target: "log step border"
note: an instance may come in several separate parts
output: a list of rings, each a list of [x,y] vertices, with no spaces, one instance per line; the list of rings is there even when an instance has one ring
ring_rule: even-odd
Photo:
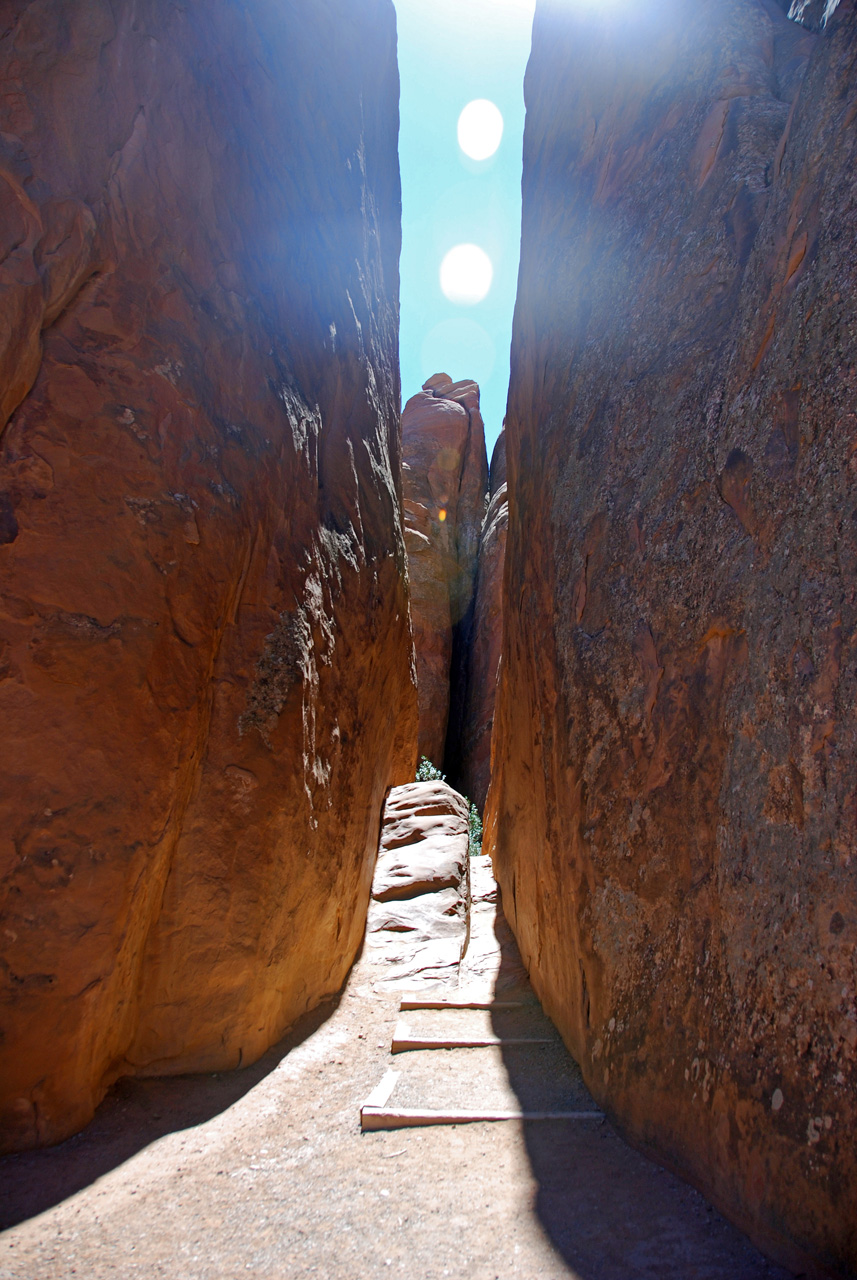
[[[602,1111],[537,1112],[509,1110],[471,1110],[391,1109],[365,1104],[361,1109],[361,1129],[365,1132],[400,1129],[412,1127],[449,1126],[472,1123],[520,1121],[525,1122],[603,1121],[605,1117]]]
[[[393,1054],[410,1051],[444,1049],[475,1048],[542,1045],[557,1043],[553,1037],[503,1037],[492,1035],[452,1035],[433,1037],[414,1034],[404,1021],[400,1019],[393,1033],[391,1048]]]
[[[412,1051],[444,1049],[471,1049],[493,1047],[516,1047],[555,1044],[555,1040],[551,1038],[534,1038],[514,1037],[504,1038],[487,1036],[483,1037],[433,1038],[395,1035],[392,1041],[391,1050],[393,1054]]]
[[[524,1007],[521,1001],[486,1001],[474,1000],[462,1001],[421,998],[401,999],[399,1009],[403,1012],[423,1009],[436,1010],[501,1010],[516,1009]]]

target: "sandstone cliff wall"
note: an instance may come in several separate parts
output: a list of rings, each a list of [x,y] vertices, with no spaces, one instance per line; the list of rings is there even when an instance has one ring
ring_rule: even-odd
[[[490,469],[489,503],[483,523],[479,549],[473,618],[468,645],[465,702],[461,722],[460,753],[460,784],[464,793],[483,811],[491,778],[491,745],[497,681],[502,646],[503,576],[508,519],[505,442],[505,431],[501,431],[493,451]]]
[[[394,10],[389,0],[257,0],[178,6],[159,0],[8,0],[0,22],[0,212],[0,405],[5,426],[0,457],[0,1129],[6,1150],[61,1139],[88,1120],[108,1084],[122,1073],[212,1070],[251,1062],[301,1013],[340,985],[362,936],[385,789],[414,777],[416,716],[399,492],[398,265],[400,227]]]
[[[467,660],[481,532],[488,486],[488,465],[477,383],[467,380],[453,384],[446,374],[436,374],[406,403],[402,417],[403,482],[406,542],[410,577],[411,601],[419,697],[419,755],[457,771],[458,718],[450,725],[450,708],[460,718],[466,687]],[[455,744],[448,756],[448,737]]]
[[[857,431],[857,10],[843,0],[819,35],[809,33],[760,0],[580,8],[539,0],[526,87],[523,241],[507,424],[510,513],[505,588],[506,619],[487,833],[505,903],[536,987],[582,1065],[588,1084],[630,1135],[684,1172],[772,1251],[810,1273],[857,1268],[857,847],[857,701],[857,514],[854,484]]]

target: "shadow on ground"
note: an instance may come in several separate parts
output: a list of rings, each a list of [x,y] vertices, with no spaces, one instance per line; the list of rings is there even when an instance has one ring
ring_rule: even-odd
[[[237,1070],[216,1073],[154,1078],[123,1077],[111,1088],[88,1127],[59,1145],[0,1158],[0,1232],[40,1214],[83,1189],[166,1134],[192,1128],[226,1111],[275,1069],[285,1056],[315,1033],[340,1005],[341,992],[305,1015],[253,1065]]]
[[[537,1188],[533,1208],[552,1246],[578,1280],[786,1280],[791,1274],[765,1258],[740,1231],[727,1222],[698,1192],[626,1144],[607,1121],[525,1122],[523,1139]],[[496,1001],[521,1000],[525,1007],[515,1019],[526,1018],[528,1035],[552,1035],[554,1044],[526,1048],[503,1046],[503,1063],[522,1110],[596,1110],[579,1070],[537,1000],[527,979],[514,938],[498,901],[495,931],[502,955],[495,991]],[[510,1034],[510,1015],[499,1008],[491,1011],[495,1035]]]

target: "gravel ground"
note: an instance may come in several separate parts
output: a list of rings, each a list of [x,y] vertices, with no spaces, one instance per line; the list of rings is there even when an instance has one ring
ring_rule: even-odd
[[[360,1134],[358,1107],[390,1066],[403,1072],[391,1104],[482,1106],[589,1104],[579,1073],[536,1005],[501,1025],[548,1026],[553,1043],[517,1052],[493,1048],[389,1055],[399,996],[386,990],[383,958],[373,951],[358,962],[341,997],[309,1017],[252,1069],[214,1076],[120,1082],[86,1131],[58,1147],[0,1160],[0,1279],[5,1280],[168,1276],[173,1280],[299,1279],[370,1280],[380,1277],[552,1280],[785,1280],[787,1273],[766,1260],[694,1191],[626,1146],[606,1122],[524,1124],[517,1122]],[[472,944],[460,980],[469,990],[494,986],[533,1002],[502,916],[496,922],[487,860],[477,859]]]

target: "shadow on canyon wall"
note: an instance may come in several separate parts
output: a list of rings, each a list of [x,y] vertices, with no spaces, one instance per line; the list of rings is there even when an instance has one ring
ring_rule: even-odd
[[[98,1108],[93,1121],[80,1132],[57,1145],[0,1158],[0,1232],[36,1216],[71,1197],[167,1134],[193,1128],[225,1112],[275,1070],[286,1056],[314,1034],[336,1012],[342,997],[342,990],[299,1019],[288,1033],[251,1066],[219,1073],[147,1078],[127,1076],[117,1081]]]
[[[531,1122],[523,1124],[526,1151],[536,1185],[532,1208],[551,1244],[576,1280],[789,1280],[793,1274],[769,1260],[690,1185],[627,1145],[606,1119],[600,1122]],[[527,1049],[505,1046],[502,1051],[505,1069],[522,1110],[595,1109],[573,1059],[556,1045]],[[529,1006],[527,1034],[547,1034],[552,1025],[536,1003],[511,929],[499,908],[495,930],[503,957],[494,993],[498,1000],[521,999]],[[496,1035],[510,1032],[509,1013],[494,1008],[491,1021]]]

